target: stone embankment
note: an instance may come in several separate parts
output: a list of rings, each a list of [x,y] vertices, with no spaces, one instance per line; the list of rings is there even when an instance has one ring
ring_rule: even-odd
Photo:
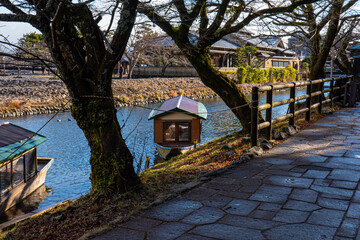
[[[23,75],[22,79],[15,76],[0,76],[0,118],[16,117],[35,114],[52,113],[59,111],[69,111],[71,106],[69,95],[64,83],[59,79],[43,75]],[[149,78],[145,79],[113,79],[113,89],[116,106],[119,107],[157,103],[162,101],[182,94],[195,99],[213,98],[217,96],[213,91],[205,86],[198,78]],[[240,87],[246,92],[251,91],[251,85],[244,84]]]

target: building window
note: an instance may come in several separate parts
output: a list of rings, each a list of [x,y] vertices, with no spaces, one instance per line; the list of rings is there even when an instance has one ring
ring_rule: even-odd
[[[290,63],[289,61],[278,61],[272,60],[272,67],[280,67],[280,68],[288,66]]]
[[[174,142],[186,143],[191,142],[191,123],[190,121],[188,122],[164,122],[163,126],[164,138],[164,142],[171,142],[176,143]]]

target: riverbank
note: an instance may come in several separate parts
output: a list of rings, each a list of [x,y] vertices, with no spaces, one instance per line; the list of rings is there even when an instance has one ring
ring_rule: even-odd
[[[142,188],[125,194],[101,196],[90,194],[85,195],[77,200],[56,206],[40,215],[17,224],[16,226],[10,226],[0,234],[0,238],[9,239],[77,239],[83,235],[83,240],[112,228],[123,222],[129,220],[130,216],[157,205],[203,183],[208,181],[230,168],[243,164],[250,160],[254,154],[248,154],[249,147],[249,139],[236,132],[233,134],[213,140],[182,156],[177,157],[149,169],[140,175],[143,184]],[[297,120],[297,124],[303,128],[311,124],[323,116],[314,114],[311,122],[305,122],[303,118]],[[89,236],[84,234],[95,229]],[[279,141],[274,144],[280,143]]]
[[[46,75],[24,75],[20,78],[13,76],[0,76],[0,99],[3,99],[0,103],[0,118],[17,117],[39,114],[52,113],[60,111],[70,111],[70,97],[64,83],[59,79]],[[212,98],[217,96],[213,91],[202,83],[199,78],[158,78],[136,79],[123,79],[113,78],[113,91],[116,104],[116,107],[133,106],[157,103],[182,94],[195,99],[199,99]],[[241,84],[240,87],[245,93],[249,93],[253,84]]]

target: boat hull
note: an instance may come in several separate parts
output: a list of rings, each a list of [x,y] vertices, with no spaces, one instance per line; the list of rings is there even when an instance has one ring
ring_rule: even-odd
[[[161,158],[168,160],[169,159],[175,156],[186,153],[188,151],[194,149],[194,147],[193,145],[184,147],[168,147],[157,144],[155,144]]]
[[[3,195],[1,197],[0,208],[0,212],[4,212],[15,205],[19,203],[27,197],[33,192],[37,189],[44,184],[47,172],[54,160],[50,158],[38,158],[38,174],[33,177],[25,182],[23,182],[18,185]]]

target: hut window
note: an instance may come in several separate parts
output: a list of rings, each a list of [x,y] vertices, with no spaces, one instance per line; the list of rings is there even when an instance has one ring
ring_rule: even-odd
[[[165,141],[176,141],[176,134],[175,136],[176,127],[175,123],[165,123],[164,126]]]
[[[191,141],[190,136],[191,138],[191,122],[165,122],[163,126],[164,126],[164,142],[189,142]]]
[[[20,183],[24,180],[24,156],[21,156],[21,157],[13,161],[13,168],[14,180],[14,185],[16,185]]]
[[[25,155],[26,167],[26,173],[27,179],[31,178],[34,174],[35,176],[35,167],[36,153],[34,149],[33,151],[32,151]]]
[[[179,134],[179,141],[184,142],[182,141],[188,142],[190,141],[189,137],[190,137],[189,131],[190,127],[189,125],[191,124],[188,123],[180,123],[178,124]]]
[[[7,163],[1,167],[0,168],[0,187],[1,193],[5,190],[11,187],[11,162]]]

